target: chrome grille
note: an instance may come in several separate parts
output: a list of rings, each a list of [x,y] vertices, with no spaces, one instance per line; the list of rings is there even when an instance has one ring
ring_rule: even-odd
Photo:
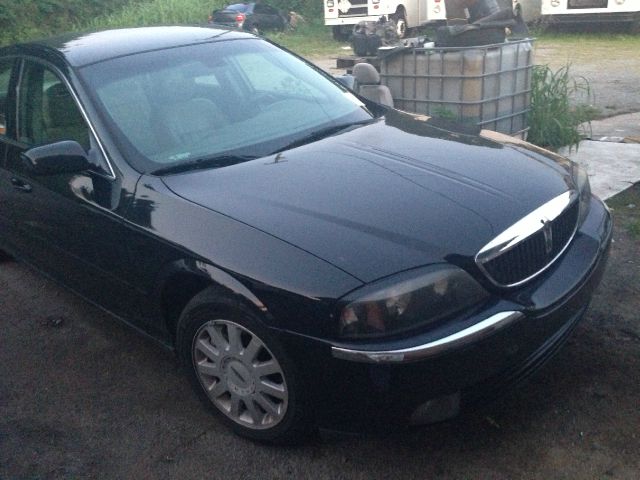
[[[600,8],[607,8],[608,4],[608,0],[568,0],[567,9],[579,9]]]
[[[351,0],[349,3],[349,8],[347,11],[343,11],[346,5],[342,4],[342,2],[337,2],[338,10],[338,16],[341,17],[364,16],[368,15],[368,0]]]
[[[500,286],[513,286],[521,284],[536,276],[552,264],[565,249],[571,240],[576,230],[579,213],[579,203],[574,192],[566,192],[533,212],[512,226],[483,248],[476,257],[477,264],[492,282]]]

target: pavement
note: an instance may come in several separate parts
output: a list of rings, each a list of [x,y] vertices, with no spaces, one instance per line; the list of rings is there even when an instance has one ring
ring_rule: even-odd
[[[570,149],[564,148],[560,152],[585,167],[589,176],[592,190],[596,195],[603,199],[607,199],[640,181],[640,111],[591,122],[589,139],[583,140],[577,148]]]

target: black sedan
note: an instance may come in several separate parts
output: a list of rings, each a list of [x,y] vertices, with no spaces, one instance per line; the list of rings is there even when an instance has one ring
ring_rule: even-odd
[[[587,175],[568,160],[497,133],[444,128],[437,121],[366,102],[311,65],[264,40],[242,32],[190,27],[160,27],[106,31],[19,45],[0,49],[0,247],[6,254],[25,261],[172,349],[186,365],[197,392],[238,433],[262,441],[293,441],[321,425],[340,428],[428,422],[452,416],[469,399],[525,377],[556,351],[579,321],[600,278],[611,237],[611,218],[605,205],[591,194]]]
[[[265,30],[284,30],[288,23],[288,19],[277,9],[271,6],[261,2],[253,2],[249,3],[244,3],[232,4],[218,10],[214,10],[209,17],[209,22],[219,25],[230,26],[245,30],[255,34]]]

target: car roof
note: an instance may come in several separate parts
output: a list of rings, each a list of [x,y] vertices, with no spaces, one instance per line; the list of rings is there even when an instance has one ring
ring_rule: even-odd
[[[148,27],[115,29],[84,33],[73,33],[45,39],[32,41],[2,49],[0,54],[42,52],[48,54],[55,54],[64,58],[73,67],[80,67],[113,58],[149,51],[166,49],[195,44],[254,37],[250,34],[218,27],[196,26],[163,26],[161,27]]]

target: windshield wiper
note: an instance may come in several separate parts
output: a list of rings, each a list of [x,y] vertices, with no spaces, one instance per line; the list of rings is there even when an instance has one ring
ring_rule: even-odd
[[[333,125],[317,130],[313,131],[302,137],[297,139],[270,153],[274,154],[319,140],[344,131],[352,127],[365,125],[378,120],[375,118],[365,120],[337,125]]]
[[[218,168],[233,165],[257,158],[257,156],[245,155],[219,155],[219,156],[199,158],[160,168],[151,172],[154,175],[161,175],[181,173],[187,171],[211,168]]]

